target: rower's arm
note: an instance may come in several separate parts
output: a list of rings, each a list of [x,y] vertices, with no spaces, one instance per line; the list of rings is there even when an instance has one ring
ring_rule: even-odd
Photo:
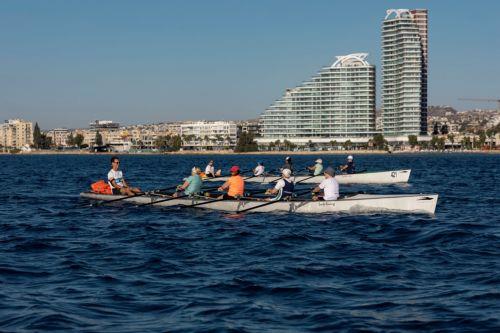
[[[315,187],[312,191],[313,193],[317,193],[321,191],[321,188],[319,186]]]
[[[189,186],[189,182],[187,181],[186,180],[180,188],[183,190],[184,190]]]
[[[129,187],[127,182],[126,182],[124,178],[122,179],[123,185],[123,187],[128,188]]]
[[[227,181],[221,186],[220,186],[218,190],[221,191],[223,191],[229,188],[229,182]]]
[[[110,182],[114,188],[120,188],[120,186],[116,183],[115,179],[111,179]]]

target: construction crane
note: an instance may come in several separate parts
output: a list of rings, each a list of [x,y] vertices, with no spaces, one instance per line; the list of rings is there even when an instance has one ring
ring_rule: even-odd
[[[468,101],[472,101],[489,102],[495,102],[499,105],[498,106],[497,108],[499,112],[500,110],[500,99],[492,99],[474,98],[459,98],[459,100]]]

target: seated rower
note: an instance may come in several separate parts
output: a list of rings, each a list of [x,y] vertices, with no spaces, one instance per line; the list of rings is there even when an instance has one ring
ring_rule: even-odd
[[[224,198],[225,199],[237,199],[244,195],[244,179],[240,174],[240,170],[238,166],[232,166],[230,170],[231,176],[223,185],[218,188],[218,192],[226,191],[228,192],[219,197],[220,199]]]
[[[221,171],[220,169],[215,172],[214,163],[213,159],[212,161],[211,159],[205,169],[205,176],[208,177],[213,177],[211,178],[217,177],[221,175]]]
[[[289,156],[285,158],[285,164],[281,167],[281,171],[285,169],[289,169],[292,173],[293,175],[293,169],[291,157],[290,158]]]
[[[254,176],[259,176],[264,174],[265,170],[265,168],[263,162],[259,161],[257,166],[253,171]]]
[[[142,191],[138,188],[129,187],[128,183],[124,180],[123,174],[121,170],[119,170],[120,161],[119,161],[118,157],[111,157],[111,164],[112,168],[108,173],[108,183],[112,190],[113,195],[121,195],[134,196]]]
[[[191,176],[185,179],[185,182],[181,185],[177,187],[177,191],[173,195],[173,197],[198,195],[201,191],[202,184],[202,180],[200,176],[201,172],[201,169],[197,167],[193,167],[191,171]]]
[[[281,194],[280,198],[281,200],[285,199],[289,199],[292,197],[294,189],[294,183],[292,179],[291,178],[291,170],[285,168],[282,172],[282,179],[281,179],[276,183],[275,187],[270,189],[266,190],[265,194],[268,195],[277,195],[281,190]],[[274,199],[269,199],[272,200]]]
[[[325,179],[315,188],[313,190],[313,200],[322,200],[326,201],[337,200],[339,196],[339,185],[337,181],[334,177],[335,177],[335,173],[334,168],[328,167],[324,172]],[[323,189],[323,196],[316,196],[316,193],[318,193]]]
[[[349,155],[347,158],[347,164],[339,166],[340,170],[340,171],[345,172],[348,174],[354,174],[355,172],[355,166],[352,155]]]
[[[317,176],[322,174],[323,170],[322,159],[317,159],[315,162],[316,164],[312,166],[307,167],[307,168],[312,175]]]

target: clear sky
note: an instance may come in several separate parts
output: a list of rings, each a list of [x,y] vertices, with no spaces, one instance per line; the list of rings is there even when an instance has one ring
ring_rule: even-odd
[[[293,87],[310,78],[323,66],[333,63],[335,56],[364,51],[370,54],[367,60],[377,66],[377,78],[380,83],[381,25],[387,8],[429,8],[429,105],[451,105],[461,110],[474,107],[495,108],[496,104],[463,102],[456,99],[461,97],[500,98],[500,1],[451,1],[356,1],[214,0],[146,1],[106,0],[1,0],[0,5],[0,120],[17,117],[39,122],[42,128],[63,127],[86,127],[92,119],[110,119],[126,124],[195,119],[240,119],[255,118],[288,87]]]

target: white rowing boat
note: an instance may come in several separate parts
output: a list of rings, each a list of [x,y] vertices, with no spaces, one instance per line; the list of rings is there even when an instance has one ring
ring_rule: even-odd
[[[200,208],[229,212],[239,212],[253,207],[262,206],[258,208],[252,209],[251,212],[269,213],[274,212],[307,213],[342,213],[387,212],[393,211],[397,212],[434,214],[438,198],[438,194],[410,194],[386,195],[356,194],[356,195],[344,198],[334,201],[323,201],[301,200],[281,201],[266,205],[262,205],[266,202],[249,199],[216,201],[198,206]],[[154,205],[165,207],[178,206],[188,206],[194,204],[199,204],[215,200],[202,197],[195,197],[193,198],[183,198],[160,202]],[[161,196],[139,196],[128,198],[122,201],[137,204],[145,204],[166,199],[169,197]],[[83,192],[80,197],[94,200],[107,201],[125,197],[121,196],[97,194],[90,192]]]
[[[411,169],[406,170],[401,170],[377,172],[368,172],[353,174],[339,174],[335,176],[339,184],[382,184],[405,183],[409,180]],[[323,174],[312,178],[310,175],[301,175],[299,176],[293,176],[292,179],[296,182],[300,182],[304,184],[309,183],[315,184],[320,183],[324,178]],[[264,175],[266,176],[249,177],[245,177],[247,182],[260,183],[272,183],[280,179],[280,176],[274,175]],[[216,177],[214,178],[207,178],[203,180],[211,182],[216,181],[225,181],[230,177]]]

